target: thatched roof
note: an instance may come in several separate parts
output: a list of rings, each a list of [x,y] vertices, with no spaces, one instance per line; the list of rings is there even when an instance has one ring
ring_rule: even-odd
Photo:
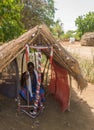
[[[78,63],[76,59],[75,59],[60,45],[53,36],[49,30],[46,25],[40,25],[42,26],[37,26],[25,33],[23,35],[16,39],[4,44],[1,46],[0,47],[0,71],[1,73],[3,69],[14,59],[25,49],[25,46],[27,43],[31,45],[39,44],[41,43],[43,45],[50,46],[52,45],[54,49],[53,54],[53,60],[58,63],[58,65],[66,69],[70,75],[71,75],[75,78],[78,83],[79,86],[81,90],[85,87],[87,86],[87,84],[81,73],[81,71]],[[44,54],[48,57],[50,56],[50,52],[46,50],[45,49]]]
[[[81,45],[84,46],[94,46],[94,32],[88,32],[84,34],[81,38]]]

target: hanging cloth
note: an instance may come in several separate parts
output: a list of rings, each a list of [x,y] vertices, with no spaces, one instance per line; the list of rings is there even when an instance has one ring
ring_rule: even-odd
[[[30,76],[30,72],[29,74],[28,70],[26,74],[28,77],[26,81],[26,84],[31,97],[33,97],[32,90],[32,85]],[[28,52],[30,52],[29,47],[26,43],[26,65],[28,63],[29,59],[29,57],[30,53]]]
[[[32,86],[31,77],[30,79],[30,74],[27,70],[26,76],[27,74],[28,78],[26,81],[26,84],[31,97],[33,97]],[[38,74],[36,70],[34,70],[35,76],[36,76],[37,86],[38,84]]]
[[[30,74],[28,71],[26,74],[28,77],[27,81],[26,79],[26,84],[31,97],[33,97],[32,90],[32,85],[31,81]]]
[[[67,71],[63,68],[59,66],[54,61],[52,65],[52,70],[50,71],[52,71],[50,83],[49,88],[50,93],[54,94],[57,100],[60,102],[62,110],[63,111],[67,110],[69,106],[69,96],[70,92],[68,91],[70,91],[68,83],[68,75]]]

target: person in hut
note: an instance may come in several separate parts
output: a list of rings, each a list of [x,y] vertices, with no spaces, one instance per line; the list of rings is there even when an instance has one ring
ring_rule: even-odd
[[[27,71],[22,74],[21,79],[21,88],[20,93],[21,97],[25,99],[26,101],[27,99],[27,90],[29,94],[29,101],[34,101],[36,98],[36,91],[38,83],[38,76],[37,72],[34,68],[34,64],[32,62],[28,62],[27,67]],[[44,94],[44,90],[42,86],[42,82],[41,84],[40,89],[39,95],[40,93],[40,98],[41,102],[44,102],[45,100]],[[43,81],[43,75],[41,78],[41,81]]]

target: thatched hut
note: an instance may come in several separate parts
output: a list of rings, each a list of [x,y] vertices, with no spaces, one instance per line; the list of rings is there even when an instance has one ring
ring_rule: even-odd
[[[94,32],[88,32],[84,34],[81,38],[81,45],[84,46],[94,46]]]
[[[54,71],[58,76],[58,74],[62,77],[63,75],[64,78],[60,80],[59,78],[59,83],[61,82],[64,84],[59,84],[59,86],[57,82],[57,87],[65,85],[64,91],[65,89],[67,90],[66,91],[70,89],[68,88],[66,89],[67,80],[67,75],[69,75],[73,77],[77,82],[80,90],[83,90],[87,85],[87,83],[82,74],[78,63],[76,59],[75,59],[59,44],[53,36],[50,31],[47,27],[46,25],[41,25],[33,28],[18,38],[11,41],[7,43],[5,43],[1,46],[0,47],[0,70],[1,76],[6,71],[4,71],[9,64],[11,64],[11,68],[13,67],[14,72],[15,70],[16,76],[15,82],[16,84],[16,88],[18,85],[18,87],[20,86],[19,77],[19,69],[17,63],[17,58],[20,54],[24,54],[25,46],[26,44],[35,46],[39,46],[40,44],[43,46],[52,46],[53,48],[53,65]],[[43,52],[42,52],[47,58],[47,60],[50,56],[50,51],[48,50],[43,50]],[[24,68],[23,67],[23,59],[22,57],[22,62],[20,67]],[[54,91],[56,94],[56,84],[54,84],[55,88]],[[69,99],[69,92],[67,98],[67,100],[70,100]],[[12,74],[12,82],[13,80],[14,74]],[[57,68],[58,72],[55,70],[55,66]],[[68,105],[68,101],[67,101],[67,105]],[[65,74],[66,77],[64,77]],[[6,81],[5,85],[7,83]],[[64,87],[59,88],[60,89]],[[9,91],[8,89],[7,93]],[[63,111],[65,109],[64,107]],[[64,92],[63,94],[65,94]],[[17,88],[16,89],[17,91]],[[62,93],[61,94],[62,96]]]

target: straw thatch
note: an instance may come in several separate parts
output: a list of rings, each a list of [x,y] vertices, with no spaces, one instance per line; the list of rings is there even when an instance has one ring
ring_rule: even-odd
[[[66,69],[76,80],[77,81],[81,91],[85,86],[86,88],[87,84],[81,73],[81,72],[78,62],[63,48],[56,40],[51,33],[47,27],[48,26],[42,25],[41,26],[37,26],[34,28],[25,33],[17,39],[16,39],[4,44],[5,45],[0,46],[0,72],[2,72],[3,68],[4,68],[14,59],[25,49],[25,46],[27,43],[31,45],[39,44],[49,46],[53,46],[54,50],[53,56],[53,60],[58,63],[58,65]],[[43,52],[48,58],[50,55],[50,51],[46,50],[44,50]]]
[[[81,45],[84,46],[94,46],[94,32],[90,32],[86,33],[82,36],[81,41]]]

